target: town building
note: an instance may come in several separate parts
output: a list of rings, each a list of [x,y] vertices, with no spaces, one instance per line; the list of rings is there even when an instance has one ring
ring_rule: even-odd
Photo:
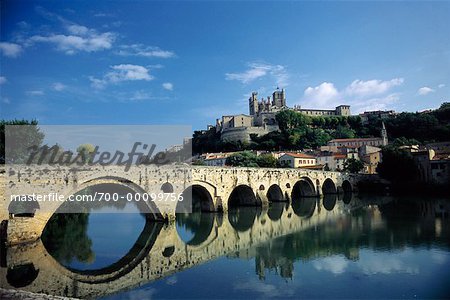
[[[282,166],[287,166],[293,168],[311,167],[316,165],[316,158],[313,156],[302,153],[286,153],[280,157],[279,161]]]
[[[359,114],[361,121],[363,125],[368,124],[370,120],[382,120],[382,121],[392,117],[395,117],[396,115],[395,111],[393,110],[383,111],[380,110],[376,111],[367,111],[363,113]]]
[[[226,164],[226,159],[233,154],[237,153],[235,152],[228,152],[224,153],[220,152],[221,153],[207,153],[200,156],[200,160],[207,166],[225,166]]]
[[[372,146],[364,145],[366,146],[361,146],[358,150],[359,158],[364,164],[364,168],[363,172],[367,174],[376,174],[377,172],[376,170],[378,165],[381,161],[382,157],[381,152],[381,148]]]
[[[333,139],[328,142],[327,146],[333,147],[331,146],[342,147],[352,147],[371,146],[377,147],[380,146],[385,146],[388,144],[388,140],[387,133],[384,123],[382,123],[381,137],[367,138],[360,138],[338,139]]]
[[[450,185],[450,153],[442,153],[437,154],[433,149],[428,149],[412,153],[413,157],[418,168],[419,174],[419,179],[424,182],[429,184],[444,185]]]

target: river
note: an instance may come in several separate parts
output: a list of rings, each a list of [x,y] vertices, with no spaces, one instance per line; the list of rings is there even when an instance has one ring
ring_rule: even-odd
[[[85,214],[55,214],[47,225],[42,236],[42,246],[36,246],[32,249],[12,250],[19,257],[28,256],[33,266],[21,270],[20,276],[11,271],[6,279],[10,286],[31,291],[65,296],[112,299],[189,298],[448,298],[450,291],[450,201],[442,199],[382,196],[345,196],[328,195],[323,199],[305,198],[296,200],[294,205],[277,201],[265,209],[253,207],[237,208],[227,213],[197,213],[179,215],[173,224],[153,224],[130,203],[120,207],[107,207]],[[64,283],[55,283],[59,276],[68,280]],[[103,276],[101,281],[92,282],[94,276]],[[51,267],[54,260],[58,267]],[[48,259],[46,263],[39,262]]]

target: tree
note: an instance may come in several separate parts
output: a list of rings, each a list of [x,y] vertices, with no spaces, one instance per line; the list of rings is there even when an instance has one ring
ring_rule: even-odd
[[[271,154],[263,154],[259,156],[258,156],[256,161],[259,167],[263,167],[274,168],[278,166],[278,162],[276,158]]]
[[[417,180],[418,176],[418,171],[416,165],[412,156],[409,152],[393,147],[386,147],[382,149],[382,162],[379,163],[377,167],[377,171],[381,177],[382,177],[393,182],[411,182]]]
[[[247,151],[237,153],[230,156],[226,159],[226,165],[230,166],[247,167],[258,167],[257,160],[257,156],[251,152]]]
[[[88,143],[84,144],[78,145],[77,152],[82,158],[84,162],[87,162],[95,150],[95,146],[91,144]]]
[[[276,115],[276,119],[278,123],[279,127],[282,131],[284,130],[302,127],[307,125],[311,123],[311,118],[300,113],[296,112],[292,110],[283,110]]]
[[[27,120],[9,120],[11,121],[1,120],[0,123],[0,163],[3,164],[6,162],[13,163],[24,163],[28,161],[30,157],[31,151],[30,147],[41,147],[44,137],[44,133],[41,132],[36,120],[29,121]]]
[[[362,169],[363,171],[364,165],[362,161],[352,158],[345,160],[343,170],[347,172],[354,173],[359,173]]]
[[[338,125],[334,133],[334,137],[338,139],[355,138],[355,131],[349,127],[347,126]]]

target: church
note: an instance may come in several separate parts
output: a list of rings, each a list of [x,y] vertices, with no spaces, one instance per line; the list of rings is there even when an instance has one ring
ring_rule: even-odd
[[[294,106],[294,108],[289,108],[286,104],[286,93],[284,89],[277,88],[271,95],[258,101],[258,92],[253,92],[248,100],[249,104],[249,114],[228,115],[216,120],[216,132],[221,132],[221,141],[250,141],[250,135],[253,134],[260,136],[279,129],[276,119],[276,114],[281,111],[286,109],[296,111],[309,116],[350,116],[350,106],[346,105],[341,105],[332,110],[308,109],[303,109],[299,106]]]

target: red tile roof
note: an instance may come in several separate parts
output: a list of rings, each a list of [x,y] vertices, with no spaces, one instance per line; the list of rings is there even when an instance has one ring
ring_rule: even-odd
[[[285,153],[285,155],[287,155],[297,158],[316,159],[314,158],[316,157],[302,153]]]

